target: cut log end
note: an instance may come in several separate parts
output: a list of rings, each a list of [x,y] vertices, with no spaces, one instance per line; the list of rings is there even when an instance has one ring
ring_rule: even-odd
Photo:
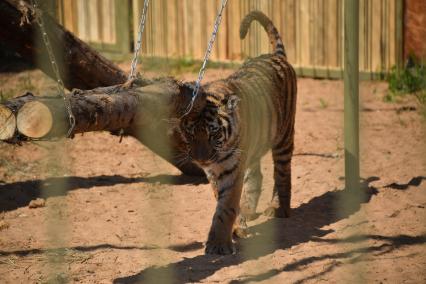
[[[16,128],[16,118],[12,111],[7,107],[3,105],[0,105],[0,140],[7,140],[13,138]]]
[[[53,119],[52,114],[50,110],[47,106],[40,102],[36,101],[26,103],[22,108],[19,109],[17,117],[17,128],[20,133],[28,137],[33,138],[41,138],[47,135],[51,129],[53,124]]]

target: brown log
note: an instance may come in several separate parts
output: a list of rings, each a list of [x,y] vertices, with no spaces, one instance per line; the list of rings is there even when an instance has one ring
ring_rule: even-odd
[[[36,101],[32,101],[27,103],[20,109],[16,118],[16,122],[17,130],[22,134],[28,137],[35,138],[40,138],[47,135],[51,131],[53,123],[53,118],[52,114],[47,106],[40,102]]]
[[[108,86],[120,84],[126,81],[126,74],[111,62],[106,59],[88,45],[58,24],[50,16],[45,15],[44,19],[49,37],[60,68],[61,77],[66,88],[92,89],[102,86]],[[20,0],[0,0],[0,41],[4,45],[18,54],[27,61],[34,64],[50,77],[55,78],[46,50],[42,42],[40,30],[33,18],[32,7]],[[161,123],[156,128],[152,128],[150,123],[143,131],[137,127],[133,130],[133,134],[143,144],[154,152],[168,161],[186,174],[193,175],[203,175],[202,170],[191,162],[179,163],[178,159],[170,158],[170,154],[178,156],[183,151],[180,147],[181,139],[169,125]],[[64,135],[67,127],[58,127],[67,122],[63,104],[58,103],[56,113],[52,116],[54,121],[49,136],[58,131],[58,135]],[[154,107],[144,108],[143,103],[151,103],[157,100],[150,96],[143,96],[138,107],[145,110],[140,112],[149,120],[150,115],[154,120],[160,112],[155,111]],[[10,101],[7,106],[16,115],[17,110],[22,106],[22,102],[28,100],[34,100],[30,94],[24,97]],[[145,78],[141,78],[140,82],[141,86],[145,86],[153,82]],[[103,125],[104,130],[111,130],[112,125]],[[60,109],[64,115],[62,119],[57,121],[59,117]],[[4,128],[4,124],[0,120],[0,130]],[[82,131],[96,131],[82,127]],[[155,107],[164,106],[163,102]],[[49,99],[39,99],[45,102]],[[8,127],[10,134],[12,127]],[[86,94],[93,92],[89,90]],[[79,123],[84,123],[84,119]]]
[[[12,110],[4,105],[0,105],[0,140],[7,140],[12,139],[15,133],[16,127],[16,119],[14,114]]]
[[[161,79],[148,86],[134,86],[130,88],[121,85],[106,87],[85,91],[76,90],[69,97],[72,112],[75,117],[75,126],[71,134],[75,134],[94,131],[108,131],[116,135],[120,134],[133,136],[155,151],[159,155],[174,165],[182,171],[198,175],[202,174],[201,169],[191,163],[181,163],[183,150],[177,130],[176,125],[170,122],[176,121],[184,114],[192,96],[192,87],[172,79]],[[59,97],[40,97],[27,93],[26,95],[7,101],[3,107],[10,110],[12,114],[17,112],[17,132],[13,131],[13,137],[8,136],[5,140],[16,142],[41,138],[46,139],[65,136],[70,128],[67,112],[63,99]],[[205,102],[203,99],[198,99],[193,108],[193,112],[200,110]]]
[[[22,107],[24,103],[30,100],[34,97],[31,93],[26,93],[24,95],[14,99],[7,101],[0,105],[0,140],[6,141],[8,140],[12,140],[16,134],[16,115],[18,110]]]

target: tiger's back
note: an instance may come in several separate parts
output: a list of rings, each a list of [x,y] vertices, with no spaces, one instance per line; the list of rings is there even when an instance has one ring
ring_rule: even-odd
[[[272,147],[281,147],[283,142],[290,142],[294,134],[294,124],[296,109],[297,81],[295,72],[293,68],[282,54],[266,54],[246,61],[243,66],[228,78],[223,80],[217,81],[207,85],[205,89],[208,94],[222,95],[224,99],[231,94],[237,96],[241,99],[240,106],[240,118],[242,143],[241,147],[246,151],[247,163],[250,164],[264,155]]]

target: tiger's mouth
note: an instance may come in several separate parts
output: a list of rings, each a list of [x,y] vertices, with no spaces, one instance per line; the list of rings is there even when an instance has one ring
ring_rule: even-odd
[[[193,161],[201,167],[209,166],[210,165],[216,162],[216,157],[217,157],[215,153],[212,153],[208,158],[198,159],[197,159],[193,157]]]
[[[196,162],[199,166],[204,167],[209,165],[212,163],[209,161],[196,161]]]

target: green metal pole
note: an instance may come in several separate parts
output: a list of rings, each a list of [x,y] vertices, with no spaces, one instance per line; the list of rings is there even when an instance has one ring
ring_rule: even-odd
[[[404,61],[404,30],[403,32],[404,26],[403,28],[404,20],[404,1],[402,0],[395,0],[396,2],[396,21],[395,25],[396,29],[396,55],[397,61],[396,63],[398,72],[402,69]]]
[[[359,64],[358,58],[359,42],[359,0],[345,0],[344,17],[344,50],[345,54],[344,59],[344,124],[345,160],[345,185],[346,189],[355,192],[359,192],[359,140]]]

